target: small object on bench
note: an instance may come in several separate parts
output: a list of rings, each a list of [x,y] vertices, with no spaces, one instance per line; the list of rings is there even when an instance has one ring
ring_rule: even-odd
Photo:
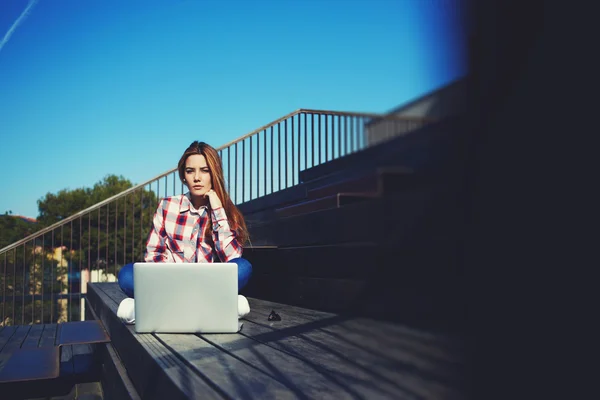
[[[281,317],[273,310],[272,310],[268,317],[268,321],[281,321]]]

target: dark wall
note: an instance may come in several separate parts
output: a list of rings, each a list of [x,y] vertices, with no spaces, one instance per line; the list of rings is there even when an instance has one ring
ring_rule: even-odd
[[[471,147],[467,180],[470,189],[466,192],[468,232],[465,238],[464,258],[469,278],[469,309],[472,352],[473,398],[546,398],[551,394],[575,398],[585,383],[585,367],[574,360],[567,361],[562,358],[565,354],[576,355],[575,347],[582,341],[580,324],[585,318],[573,325],[572,318],[586,303],[585,278],[574,272],[579,266],[589,264],[584,255],[592,249],[586,227],[589,218],[585,191],[591,189],[583,175],[592,172],[586,143],[595,124],[591,120],[598,111],[585,110],[580,92],[590,90],[589,57],[592,47],[582,43],[597,34],[597,23],[585,21],[590,12],[570,3],[551,1],[518,2],[502,0],[472,1],[471,72],[469,86]],[[578,339],[561,333],[566,331],[577,332]],[[568,379],[576,371],[580,379],[575,382]]]

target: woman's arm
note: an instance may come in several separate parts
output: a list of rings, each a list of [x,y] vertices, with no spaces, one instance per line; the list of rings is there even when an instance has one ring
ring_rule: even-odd
[[[164,225],[164,221],[165,199],[159,205],[154,215],[152,227],[147,242],[145,256],[145,262],[165,262],[172,261],[172,256],[166,245],[166,233]]]
[[[238,240],[235,231],[232,231],[229,224],[224,207],[220,207],[212,210],[212,232],[215,249],[219,258],[223,262],[227,262],[233,259],[241,257],[243,249]]]

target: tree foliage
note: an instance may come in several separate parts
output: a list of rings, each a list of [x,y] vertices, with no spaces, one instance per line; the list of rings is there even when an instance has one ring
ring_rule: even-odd
[[[38,224],[26,226],[27,222],[11,216],[0,218],[7,228],[0,230],[7,245],[31,234],[33,230],[45,228],[80,213],[76,218],[61,224],[18,247],[0,255],[0,288],[4,288],[4,295],[11,303],[8,307],[11,315],[2,315],[5,323],[23,323],[52,320],[57,323],[57,316],[64,315],[67,303],[69,308],[69,319],[76,318],[78,302],[69,297],[68,301],[64,298],[65,293],[78,293],[80,288],[72,286],[74,281],[78,283],[83,269],[116,276],[122,265],[142,259],[152,219],[158,200],[154,192],[143,189],[139,189],[90,211],[81,212],[134,186],[130,181],[120,176],[109,175],[90,188],[64,189],[55,194],[48,193],[38,201]],[[56,301],[49,298],[62,293],[64,297]]]
[[[1,249],[26,237],[32,234],[38,229],[38,225],[36,224],[13,215],[7,211],[4,215],[0,215],[0,249]]]
[[[64,219],[132,187],[134,185],[129,181],[121,176],[109,175],[102,180],[98,182],[91,188],[80,188],[72,190],[66,189],[61,190],[56,194],[48,193],[42,198],[38,200],[38,207],[39,211],[38,220],[41,226],[46,227]]]
[[[138,190],[96,209],[86,213],[54,230],[52,239],[46,234],[42,241],[45,248],[64,246],[70,250],[70,255],[76,263],[85,262],[83,268],[101,265],[120,265],[141,259],[154,212],[157,205],[157,199],[155,193],[145,190]],[[38,221],[43,228],[51,225],[127,190],[134,185],[128,180],[110,174],[91,188],[61,191],[55,195],[50,193],[38,201],[39,211]]]

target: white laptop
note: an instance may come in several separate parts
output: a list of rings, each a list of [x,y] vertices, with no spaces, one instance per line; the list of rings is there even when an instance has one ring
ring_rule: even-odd
[[[238,316],[238,272],[236,263],[147,263],[139,262],[134,264],[135,324],[135,331],[139,333],[231,333],[239,331]]]

